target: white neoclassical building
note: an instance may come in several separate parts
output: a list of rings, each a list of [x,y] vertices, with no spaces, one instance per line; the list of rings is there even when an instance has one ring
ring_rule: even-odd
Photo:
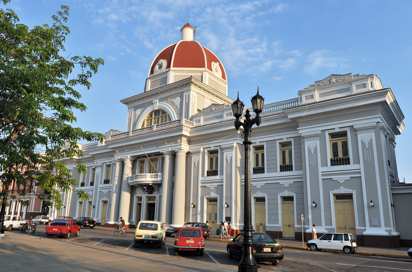
[[[151,63],[143,92],[120,101],[127,107],[127,126],[125,131],[113,130],[106,133],[105,143],[91,143],[82,146],[85,156],[69,162],[80,185],[64,195],[65,207],[53,215],[92,216],[102,225],[115,224],[121,215],[130,227],[143,219],[163,221],[175,226],[181,226],[187,221],[208,221],[214,231],[221,221],[228,220],[238,230],[242,229],[243,215],[243,133],[234,129],[231,106],[233,99],[229,97],[227,75],[223,64],[215,54],[193,39],[193,28],[188,23],[181,29],[182,39],[162,50]],[[412,240],[411,234],[398,231],[395,218],[393,189],[399,194],[411,189],[400,189],[395,152],[395,137],[401,133],[404,127],[402,112],[391,89],[383,87],[380,79],[375,75],[349,74],[331,75],[297,92],[297,97],[274,103],[266,101],[260,126],[253,129],[251,162],[252,174],[252,221],[256,231],[266,231],[276,238],[285,237],[301,239],[302,216],[305,236],[309,236],[312,224],[316,224],[318,233],[335,232],[349,232],[357,235],[358,245],[394,247]],[[74,192],[79,187],[89,194],[91,200],[83,203]],[[75,167],[79,163],[87,165],[87,174],[79,176]]]

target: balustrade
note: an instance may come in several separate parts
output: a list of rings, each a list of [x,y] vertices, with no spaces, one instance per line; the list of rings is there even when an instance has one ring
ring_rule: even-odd
[[[285,165],[280,165],[280,172],[293,171],[293,164],[283,164]]]
[[[350,157],[334,157],[336,158],[331,158],[330,161],[331,166],[345,165],[349,165],[350,163]]]

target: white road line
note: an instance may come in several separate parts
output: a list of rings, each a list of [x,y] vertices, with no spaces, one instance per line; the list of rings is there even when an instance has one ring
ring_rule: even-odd
[[[355,266],[353,267],[358,266],[374,268],[389,269],[394,270],[411,271],[412,271],[412,269],[407,269],[397,268],[387,267],[377,266],[361,265],[349,264],[339,263],[335,263],[338,265]]]
[[[206,250],[205,252],[215,263],[220,264],[217,260],[212,257]]]
[[[135,243],[132,243],[129,247],[124,250],[126,250],[130,249],[133,245]]]
[[[105,239],[102,240],[94,244],[94,246],[95,246],[105,240]]]
[[[323,268],[327,270],[329,270],[335,272],[336,272],[336,271],[320,265],[316,265]]]
[[[168,247],[164,247],[166,248],[166,252],[167,256],[169,256],[169,252]]]

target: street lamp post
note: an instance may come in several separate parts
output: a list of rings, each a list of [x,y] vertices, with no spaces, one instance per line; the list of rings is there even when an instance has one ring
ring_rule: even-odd
[[[236,119],[234,124],[237,131],[242,126],[244,130],[244,142],[243,142],[245,150],[245,168],[244,175],[245,179],[244,190],[244,225],[243,232],[244,234],[242,258],[238,266],[238,271],[257,271],[258,267],[252,251],[253,246],[252,233],[253,228],[251,222],[251,176],[250,155],[251,135],[251,128],[255,123],[258,127],[261,122],[260,114],[263,108],[264,98],[259,95],[259,89],[258,87],[257,94],[251,99],[253,111],[257,114],[254,119],[250,119],[251,115],[247,108],[244,121],[243,122],[239,120],[243,113],[244,105],[239,99],[239,94],[236,101],[233,102],[232,107],[233,114]]]

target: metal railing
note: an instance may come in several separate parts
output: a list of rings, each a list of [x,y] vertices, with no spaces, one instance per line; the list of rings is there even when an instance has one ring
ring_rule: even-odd
[[[293,164],[282,164],[284,165],[280,165],[280,172],[293,171]]]
[[[260,174],[265,173],[265,167],[253,167],[253,174]]]
[[[207,170],[207,176],[217,176],[218,174],[218,170]]]
[[[345,165],[349,165],[350,163],[350,157],[334,157],[336,158],[331,158],[330,161],[331,166]]]

